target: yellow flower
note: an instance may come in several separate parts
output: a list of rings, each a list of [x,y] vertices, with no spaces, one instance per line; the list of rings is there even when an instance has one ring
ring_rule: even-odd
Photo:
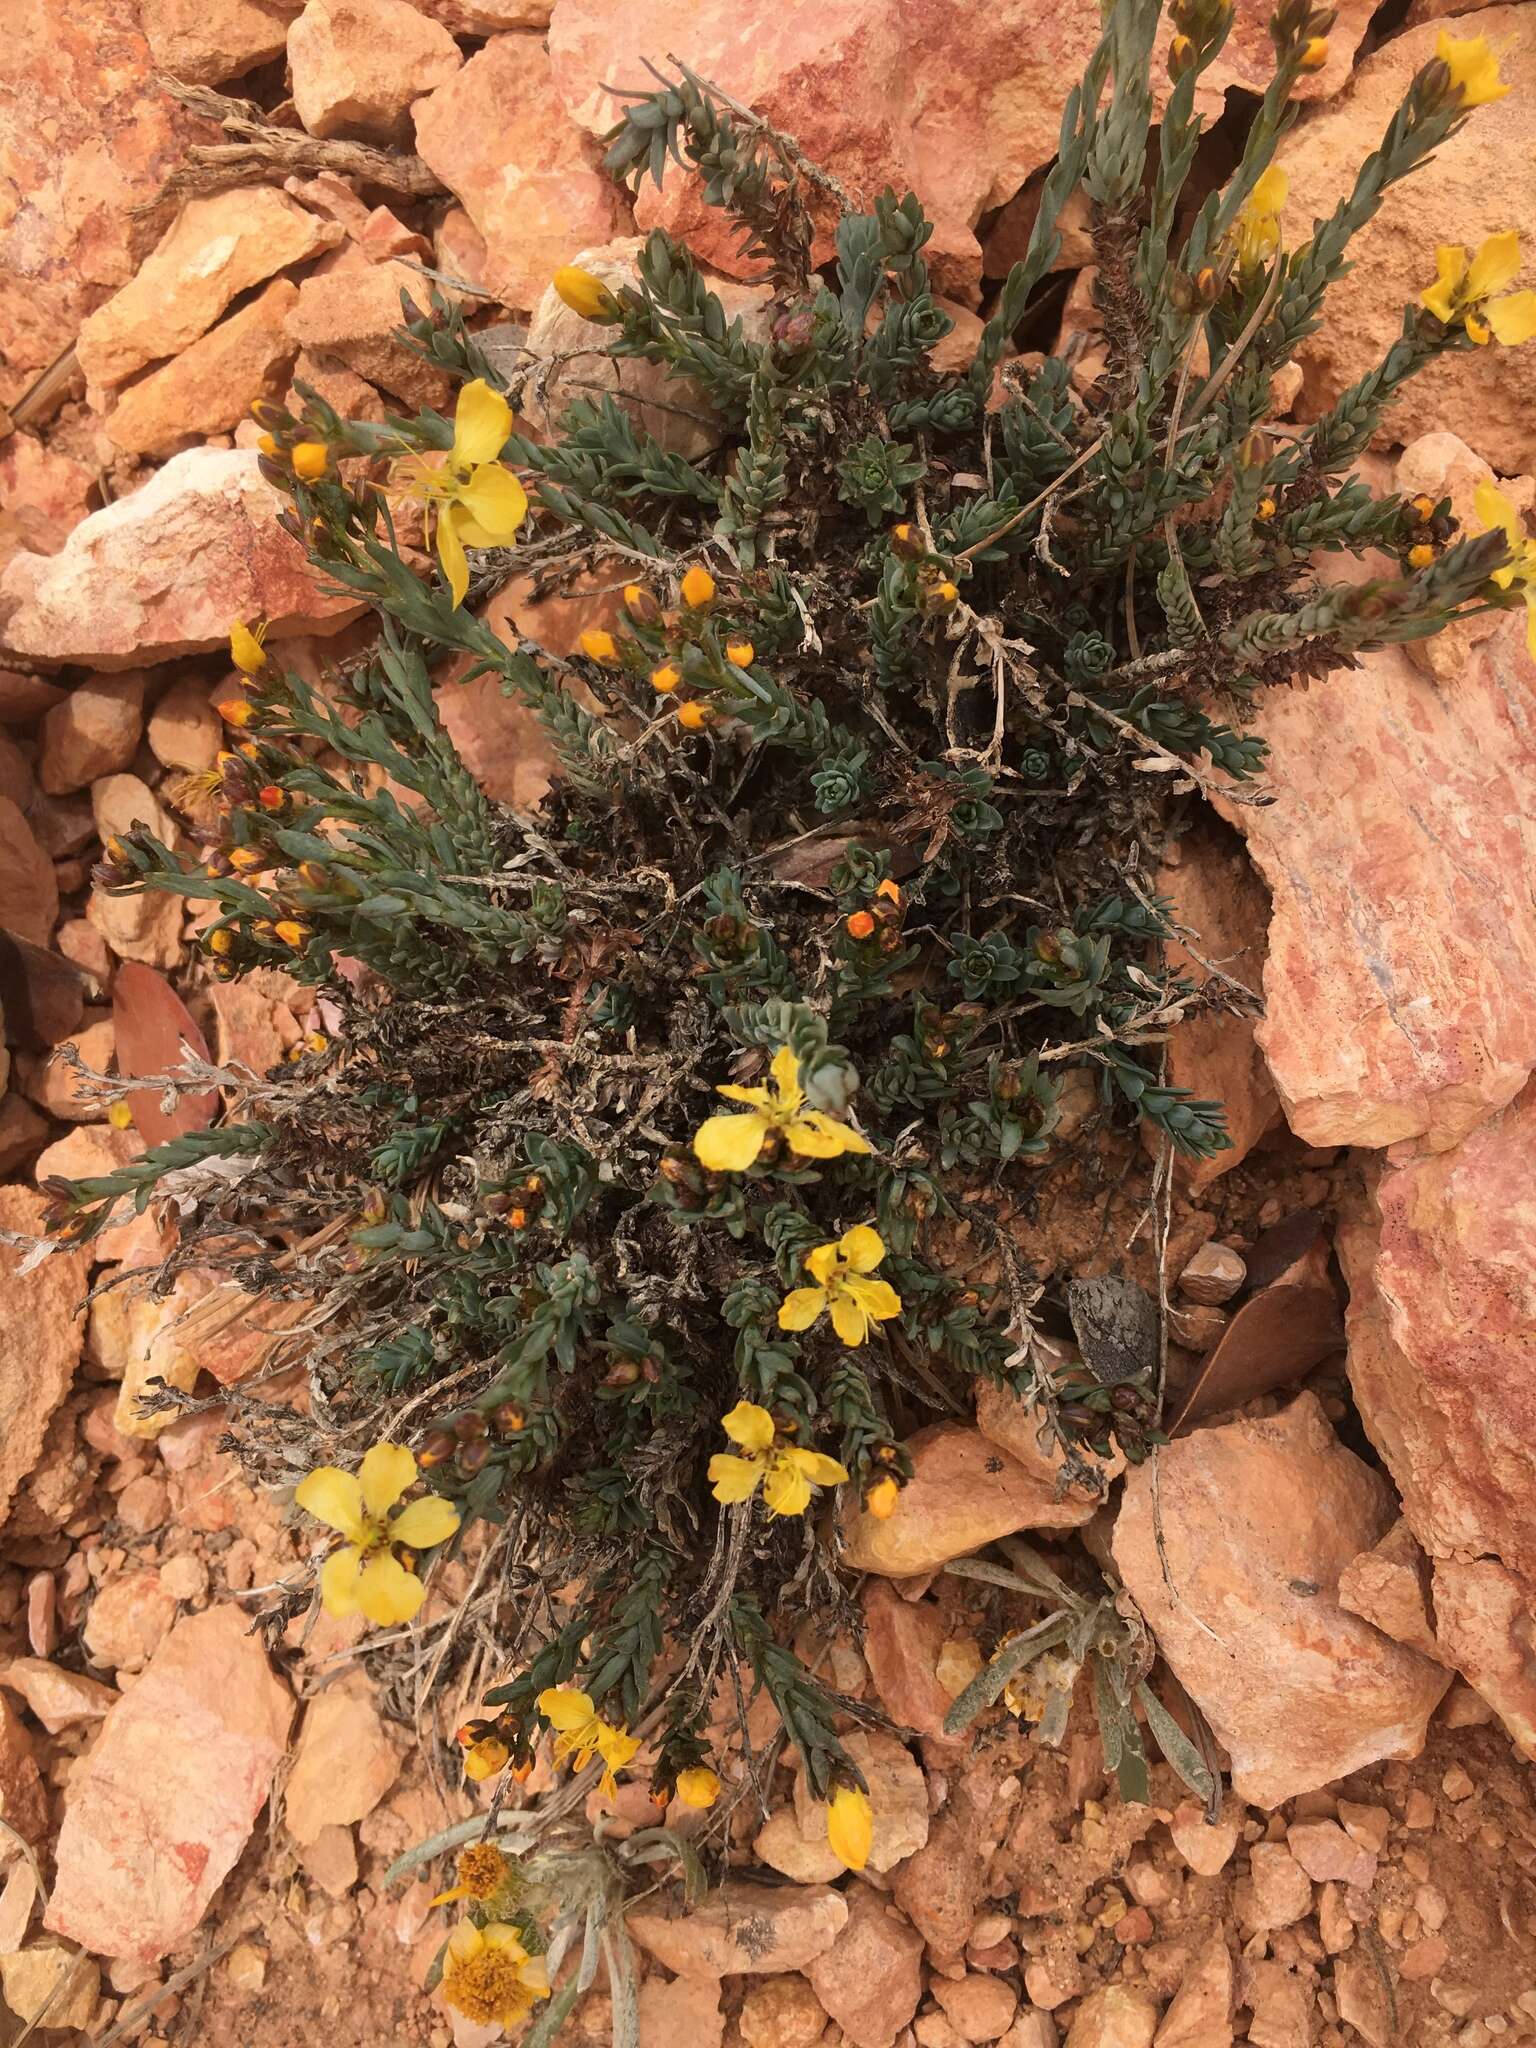
[[[463,1768],[466,1776],[473,1782],[483,1782],[499,1774],[510,1760],[510,1748],[499,1738],[492,1735],[480,1738],[466,1749],[463,1759]]]
[[[836,1786],[827,1805],[827,1837],[829,1846],[846,1868],[860,1872],[866,1865],[872,1844],[873,1818],[869,1796],[857,1786],[844,1784]]]
[[[689,569],[682,578],[680,587],[682,599],[685,605],[694,609],[701,609],[709,605],[715,596],[716,584],[711,574],[701,566],[696,564]]]
[[[1240,213],[1237,228],[1238,260],[1243,269],[1254,269],[1268,263],[1280,246],[1280,215],[1288,198],[1289,183],[1287,173],[1280,166],[1272,166],[1260,176]]]
[[[1327,63],[1329,51],[1328,39],[1324,36],[1314,36],[1308,40],[1304,47],[1300,60],[1300,69],[1306,73],[1321,70]]]
[[[125,1100],[119,1100],[112,1103],[108,1109],[107,1120],[112,1128],[118,1130],[127,1130],[133,1126],[133,1113],[130,1103]]]
[[[510,1859],[492,1843],[477,1842],[459,1851],[456,1867],[457,1884],[429,1901],[432,1907],[470,1897],[483,1906],[494,1898],[503,1888],[513,1867]]]
[[[797,1332],[811,1327],[825,1309],[830,1309],[833,1326],[840,1340],[851,1347],[865,1342],[871,1322],[888,1320],[901,1313],[901,1300],[888,1282],[867,1278],[884,1258],[886,1248],[877,1231],[864,1224],[846,1231],[840,1240],[819,1245],[807,1254],[804,1263],[816,1284],[792,1291],[782,1303],[777,1317],[780,1328]]]
[[[517,477],[496,459],[511,432],[512,416],[508,402],[481,378],[465,384],[456,405],[453,444],[442,466],[433,466],[417,455],[396,464],[396,487],[436,511],[435,536],[437,553],[456,606],[462,602],[469,586],[465,545],[480,547],[511,545],[528,511],[528,497]]]
[[[587,1693],[567,1688],[547,1688],[538,1695],[537,1709],[556,1731],[554,1754],[556,1761],[570,1758],[573,1771],[581,1771],[596,1755],[606,1767],[599,1788],[610,1799],[616,1791],[614,1772],[628,1765],[640,1748],[640,1740],[598,1716]]]
[[[728,1099],[750,1105],[745,1113],[712,1116],[698,1129],[693,1142],[695,1155],[709,1171],[744,1171],[756,1161],[771,1131],[780,1133],[792,1152],[803,1157],[831,1159],[847,1153],[868,1154],[872,1148],[858,1133],[824,1112],[805,1108],[798,1059],[790,1047],[781,1047],[772,1060],[769,1085],[761,1087],[722,1085],[715,1091]]]
[[[775,1427],[769,1410],[743,1399],[721,1419],[726,1435],[745,1454],[716,1453],[707,1468],[715,1499],[724,1505],[749,1500],[761,1484],[766,1507],[776,1516],[799,1515],[810,1503],[814,1487],[838,1485],[849,1477],[845,1466],[828,1456],[802,1448],[775,1444]]]
[[[566,305],[585,320],[601,323],[609,323],[622,318],[622,308],[612,290],[592,273],[577,265],[567,265],[557,269],[552,278],[553,287]]]
[[[676,1783],[676,1795],[684,1806],[696,1810],[705,1810],[712,1806],[720,1796],[721,1782],[714,1770],[706,1766],[696,1766],[680,1771]]]
[[[901,1489],[898,1480],[886,1473],[871,1484],[864,1498],[864,1510],[877,1520],[889,1519],[899,1503]]]
[[[268,629],[267,622],[260,621],[252,628],[237,620],[230,628],[229,638],[231,658],[235,666],[247,675],[256,675],[266,665],[267,659],[264,644]]]
[[[537,2001],[549,1996],[550,1987],[545,1958],[530,1956],[512,1926],[494,1920],[482,1928],[467,1920],[457,1926],[447,1942],[442,1981],[445,2000],[473,2023],[511,2028],[527,2016]]]
[[[602,629],[587,629],[581,633],[579,643],[582,651],[588,658],[603,664],[611,664],[618,659],[617,645],[612,634]]]
[[[1461,106],[1466,109],[1493,102],[1507,95],[1511,87],[1500,80],[1497,56],[1484,36],[1458,40],[1442,29],[1437,41],[1436,56],[1450,71],[1453,89],[1459,94]]]
[[[1527,535],[1514,506],[1490,481],[1478,484],[1474,497],[1475,511],[1487,530],[1502,529],[1513,559],[1492,573],[1492,581],[1501,589],[1521,593],[1527,608],[1527,643],[1532,656],[1536,659],[1536,540]]]
[[[406,1447],[384,1441],[368,1450],[356,1475],[334,1467],[320,1467],[308,1474],[295,1491],[297,1505],[341,1534],[346,1541],[327,1556],[319,1577],[322,1600],[328,1613],[341,1618],[360,1611],[369,1621],[382,1626],[407,1622],[416,1615],[426,1594],[423,1582],[397,1559],[392,1548],[397,1543],[417,1551],[444,1542],[459,1527],[459,1510],[440,1496],[426,1496],[391,1514],[417,1476],[416,1459]]]
[[[1494,299],[1518,274],[1520,259],[1518,232],[1514,229],[1488,237],[1469,261],[1465,247],[1441,244],[1436,250],[1437,282],[1420,294],[1419,303],[1447,327],[1461,323],[1469,337],[1478,345],[1486,344],[1491,334],[1505,345],[1517,345],[1536,337],[1536,291],[1527,289]]]

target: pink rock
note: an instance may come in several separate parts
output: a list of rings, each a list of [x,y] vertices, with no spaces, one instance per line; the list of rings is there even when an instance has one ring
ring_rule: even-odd
[[[15,1489],[32,1468],[42,1446],[49,1421],[72,1382],[83,1343],[83,1323],[76,1313],[85,1290],[90,1253],[77,1251],[54,1254],[24,1276],[17,1271],[22,1258],[12,1246],[0,1244],[0,1525],[4,1522]],[[46,1230],[44,1198],[29,1187],[0,1187],[0,1228],[30,1238]]]
[[[539,40],[518,34],[493,37],[459,72],[414,108],[417,150],[463,205],[487,243],[487,282],[503,303],[523,311],[534,307],[554,271],[587,245],[605,241],[627,226],[627,211],[619,191],[601,169],[601,150],[583,128],[563,114],[550,59]]]
[[[1352,1560],[1341,1575],[1339,1591],[1340,1603],[1394,1639],[1430,1657],[1443,1662],[1429,1608],[1430,1566],[1406,1521],[1400,1518],[1373,1549]]]
[[[316,1841],[326,1826],[351,1824],[366,1817],[391,1788],[400,1772],[401,1752],[386,1730],[374,1701],[374,1689],[365,1678],[354,1676],[331,1685],[308,1704],[284,1793],[283,1814],[289,1833],[303,1846]]]
[[[1158,2006],[1146,1993],[1120,1984],[1110,1984],[1090,1993],[1078,2007],[1066,2038],[1066,2048],[1151,2048],[1158,2021]]]
[[[1415,175],[1388,190],[1374,219],[1349,245],[1350,271],[1329,291],[1328,318],[1299,351],[1306,379],[1298,417],[1312,418],[1376,363],[1401,330],[1402,307],[1424,288],[1425,221],[1434,221],[1433,241],[1478,246],[1484,237],[1530,217],[1536,156],[1536,50],[1522,35],[1524,17],[1516,5],[1483,8],[1470,32],[1486,35],[1500,55],[1503,78],[1513,89],[1447,141]],[[1365,58],[1337,103],[1306,115],[1279,152],[1291,182],[1285,217],[1287,240],[1300,240],[1353,186],[1363,136],[1381,134],[1414,74],[1433,56],[1443,20],[1433,19],[1384,41]],[[1487,360],[1484,351],[1446,357],[1406,384],[1390,408],[1381,438],[1390,446],[1434,429],[1454,432],[1511,475],[1536,465],[1536,364],[1517,348]]]
[[[1176,1809],[1169,1824],[1173,1842],[1191,1869],[1201,1876],[1213,1876],[1226,1866],[1235,1848],[1240,1830],[1240,1820],[1236,1811],[1224,1811],[1215,1823],[1208,1822],[1204,1807],[1186,1801]]]
[[[407,116],[412,100],[446,84],[463,63],[456,43],[447,31],[404,0],[310,0],[288,31],[287,47],[295,108],[311,135],[385,142],[402,140],[409,130]]]
[[[1174,1671],[1231,1755],[1233,1789],[1242,1799],[1268,1807],[1386,1757],[1411,1757],[1421,1750],[1429,1717],[1448,1683],[1445,1671],[1382,1636],[1338,1605],[1337,1588],[1344,1565],[1383,1534],[1395,1511],[1386,1481],[1337,1441],[1314,1395],[1302,1394],[1276,1417],[1203,1428],[1162,1448],[1156,1460],[1129,1473],[1113,1538],[1114,1561]]]
[[[1169,1080],[1200,1098],[1222,1103],[1232,1146],[1188,1167],[1189,1185],[1198,1189],[1241,1162],[1278,1117],[1279,1105],[1270,1073],[1256,1042],[1255,1026],[1268,947],[1270,899],[1238,837],[1214,819],[1207,819],[1173,845],[1157,877],[1156,888],[1171,900],[1176,921],[1190,930],[1198,959],[1175,941],[1166,946],[1167,961],[1200,988],[1213,979],[1208,962],[1255,993],[1247,1013],[1227,1007],[1227,999],[1243,1000],[1218,978],[1211,994],[1224,997],[1220,1005],[1188,1016],[1168,1040]]]
[[[58,915],[59,895],[54,867],[39,843],[26,816],[11,798],[0,795],[0,926],[41,947],[47,945]]]
[[[82,521],[57,557],[21,555],[0,578],[0,633],[15,652],[115,671],[226,645],[231,619],[267,617],[272,638],[335,631],[360,610],[352,601],[325,594],[297,544],[275,522],[286,501],[260,476],[255,451],[193,449],[171,459],[137,490]]]
[[[1337,1881],[1366,1891],[1374,1881],[1377,1868],[1377,1856],[1363,1845],[1355,1842],[1337,1822],[1321,1817],[1313,1819],[1293,1821],[1288,1828],[1285,1845],[1308,1878],[1318,1882]]]
[[[30,433],[14,432],[0,447],[0,549],[6,557],[18,547],[41,553],[56,553],[73,527],[90,509],[96,485],[95,473],[63,452],[45,445]]]
[[[106,422],[108,436],[117,447],[136,454],[165,454],[203,436],[235,428],[261,399],[280,396],[298,348],[285,323],[298,298],[298,287],[287,279],[275,279],[245,305],[205,333],[177,357],[124,389]]]
[[[1231,2015],[1234,1999],[1234,1974],[1231,1956],[1225,1937],[1219,1932],[1208,1941],[1183,1974],[1181,1983],[1155,2035],[1156,2048],[1228,2048],[1233,2039]]]
[[[549,25],[553,0],[413,0],[421,12],[444,26],[454,35],[488,36],[515,29],[545,29]]]
[[[823,1885],[775,1888],[732,1878],[710,1892],[701,1904],[687,1911],[671,1900],[644,1903],[627,1914],[627,1928],[636,1944],[678,1975],[711,1977],[802,1969],[829,1948],[848,1920],[849,1906],[842,1894]]]
[[[606,354],[611,330],[587,321],[567,306],[551,286],[538,298],[528,332],[525,355],[544,366],[528,386],[528,420],[541,434],[551,435],[572,399],[596,397],[603,389],[623,392],[626,413],[665,448],[693,460],[719,447],[724,435],[719,418],[702,387],[695,380],[675,378],[666,368],[634,359],[618,360]],[[769,289],[712,277],[708,283],[729,321],[740,319],[747,340],[766,339],[771,318]],[[614,289],[635,284],[641,238],[630,236],[578,251],[566,258]]]
[[[143,728],[143,702],[147,678],[143,671],[129,671],[119,675],[86,677],[66,698],[47,713],[42,724],[42,749],[38,764],[39,785],[45,793],[57,795],[84,788],[98,778],[127,769],[134,757]]]
[[[28,1644],[35,1656],[45,1659],[51,1656],[57,1639],[57,1590],[52,1572],[38,1571],[28,1579],[26,1598],[26,1624]]]
[[[394,338],[402,322],[401,290],[423,311],[430,305],[431,287],[418,272],[396,262],[374,263],[356,246],[347,248],[328,269],[318,270],[302,282],[297,303],[288,316],[289,333],[305,350],[330,357],[414,408],[446,405],[449,384],[443,374]]]
[[[1231,809],[1275,900],[1264,986],[1267,1012],[1257,1031],[1292,1128],[1311,1145],[1384,1145],[1410,1138],[1443,1151],[1512,1100],[1536,1063],[1536,1009],[1521,994],[1536,978],[1536,909],[1520,888],[1536,773],[1536,667],[1525,650],[1523,621],[1505,619],[1452,682],[1432,682],[1397,648],[1369,654],[1355,670],[1266,697],[1256,723],[1273,748],[1268,774],[1280,800],[1265,808]]]
[[[837,7],[791,0],[753,19],[749,33],[731,0],[560,0],[549,38],[557,88],[569,112],[598,136],[613,126],[620,103],[608,88],[650,90],[654,82],[644,66],[670,52],[795,136],[807,153],[866,204],[887,184],[919,193],[936,225],[927,253],[943,291],[974,301],[982,266],[974,228],[980,215],[1013,197],[1030,173],[1056,155],[1062,100],[1099,38],[1099,17],[1091,7],[1046,10],[1035,0],[1001,0],[982,14],[963,0],[845,0]],[[644,227],[658,221],[690,242],[712,265],[739,276],[752,270],[723,214],[704,209],[691,182],[671,169],[660,197],[647,190],[638,211]],[[1223,57],[1201,79],[1202,104],[1216,114],[1230,85],[1262,90],[1274,67],[1265,6],[1242,0]],[[1365,0],[1351,0],[1331,34],[1329,65],[1302,90],[1305,98],[1336,91],[1349,75],[1350,56],[1370,16]],[[829,233],[818,238],[817,261],[832,253]],[[1159,65],[1153,87],[1160,103],[1168,87]]]
[[[41,1842],[48,1829],[48,1800],[33,1752],[32,1738],[5,1698],[0,1695],[0,1817],[28,1843]]]
[[[934,1817],[926,1844],[894,1871],[891,1895],[934,1952],[943,1956],[958,1956],[964,1947],[986,1888],[985,1864],[973,1829],[966,1826],[952,1809],[946,1808]]]
[[[163,767],[193,773],[212,769],[222,745],[223,726],[204,682],[192,676],[173,684],[158,701],[148,721],[147,735],[151,751]]]
[[[667,1982],[652,1974],[641,1983],[638,1998],[640,2048],[685,2042],[704,2048],[719,2048],[724,2036],[725,2017],[721,2007],[721,1980],[697,1976],[679,1976]]]
[[[94,1665],[116,1672],[138,1673],[146,1666],[172,1626],[176,1613],[176,1601],[161,1587],[157,1571],[142,1570],[107,1579],[95,1596],[81,1633],[86,1649]]]
[[[187,1938],[246,1843],[282,1755],[293,1708],[288,1691],[272,1673],[258,1638],[248,1633],[246,1618],[227,1606],[180,1620],[129,1694],[110,1712],[95,1748],[73,1774],[56,1853],[56,1876],[45,1924],[100,1954],[152,1962]]]
[[[163,180],[182,162],[186,142],[216,139],[216,128],[179,107],[154,80],[151,50],[118,0],[72,0],[67,14],[51,0],[14,0],[5,12],[6,93],[0,105],[0,403],[14,405],[39,371],[51,363],[88,313],[130,276],[140,251],[132,208],[153,198]]]
[[[1312,1900],[1311,1880],[1284,1843],[1261,1842],[1252,1845],[1248,1878],[1235,1888],[1235,1906],[1242,1924],[1251,1930],[1270,1931],[1291,1926],[1311,1910]]]
[[[922,1991],[923,1937],[877,1893],[861,1884],[849,1896],[847,1922],[830,1948],[806,1965],[806,1974],[821,2006],[855,2048],[888,2048],[915,2013]]]
[[[896,1724],[926,1738],[945,1740],[942,1726],[953,1699],[937,1677],[938,1659],[948,1632],[940,1610],[930,1601],[905,1601],[886,1581],[873,1577],[864,1585],[865,1633],[863,1649],[881,1705]]]
[[[308,259],[341,240],[340,230],[305,210],[271,185],[241,186],[187,201],[172,225],[129,283],[85,322],[77,339],[81,366],[94,385],[115,386],[147,364],[180,353],[209,329],[235,297],[290,265]]]
[[[1031,1403],[991,1381],[977,1381],[975,1399],[976,1424],[981,1433],[1055,1493],[1064,1456],[1058,1446],[1046,1452],[1040,1442],[1041,1413]],[[1124,1456],[1116,1450],[1109,1459],[1098,1459],[1089,1454],[1087,1461],[1102,1475],[1104,1490],[1097,1493],[1084,1485],[1068,1488],[1063,1498],[1078,1520],[1088,1520],[1107,1497],[1107,1486],[1125,1470]]]
[[[913,1577],[1023,1528],[1061,1529],[1078,1526],[1093,1515],[1098,1503],[1067,1495],[1057,1499],[1054,1482],[1045,1470],[1019,1464],[979,1430],[958,1422],[943,1422],[918,1431],[908,1442],[914,1472],[890,1518],[881,1521],[851,1502],[842,1513],[846,1566],[893,1577]]]
[[[1006,2033],[1013,2020],[1018,2004],[1018,1992],[999,1978],[977,1973],[969,1973],[956,1980],[934,1979],[933,1994],[962,2042],[981,2044],[996,2041]]]
[[[186,83],[217,85],[240,76],[283,53],[289,16],[297,11],[303,0],[140,0],[140,17],[158,69]]]
[[[1468,1561],[1436,1559],[1433,1585],[1436,1619],[1442,1651],[1498,1715],[1524,1756],[1536,1762],[1536,1598],[1530,1585],[1493,1558]]]
[[[121,1696],[116,1690],[82,1674],[68,1671],[40,1657],[19,1657],[0,1667],[0,1686],[19,1695],[48,1732],[54,1734],[69,1726],[93,1723],[103,1718]]]
[[[1351,1380],[1366,1428],[1393,1473],[1411,1529],[1431,1557],[1494,1557],[1536,1585],[1536,1504],[1528,1479],[1529,1444],[1536,1427],[1536,1386],[1525,1366],[1536,1308],[1536,1182],[1530,1169],[1536,1139],[1536,1084],[1456,1148],[1388,1170],[1378,1183],[1379,1239],[1364,1215],[1348,1219],[1338,1241],[1351,1296],[1348,1318]]]

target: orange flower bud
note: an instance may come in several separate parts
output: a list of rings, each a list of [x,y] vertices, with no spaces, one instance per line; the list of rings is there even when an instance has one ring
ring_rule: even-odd
[[[611,633],[600,629],[589,629],[581,633],[579,642],[582,652],[593,660],[606,665],[615,662],[618,657],[617,645]]]
[[[1425,543],[1419,543],[1410,550],[1408,556],[1409,565],[1417,571],[1429,566],[1435,559],[1435,551],[1432,545]]]
[[[695,564],[683,576],[680,588],[683,603],[693,609],[702,609],[711,603],[716,593],[715,580],[705,567]]]
[[[708,722],[709,714],[707,707],[694,699],[681,703],[677,708],[677,718],[680,725],[688,731],[701,731]]]
[[[270,811],[280,810],[286,801],[286,794],[280,786],[269,784],[264,786],[258,791],[257,800],[261,807]]]
[[[849,915],[846,920],[846,930],[853,939],[861,941],[870,937],[876,929],[876,920],[869,911],[861,909]]]
[[[876,1519],[883,1520],[890,1518],[899,1502],[901,1488],[899,1483],[892,1475],[886,1474],[877,1479],[869,1488],[865,1496],[864,1504],[866,1511]]]
[[[227,723],[238,728],[250,724],[255,716],[256,706],[246,698],[224,700],[217,707],[220,716]]]
[[[324,475],[328,467],[330,451],[324,442],[304,441],[296,444],[292,450],[290,459],[296,475],[307,481],[315,481]]]
[[[228,955],[232,949],[233,941],[231,932],[227,928],[221,927],[212,930],[205,934],[203,942],[207,950],[217,956]]]
[[[726,653],[729,660],[737,667],[744,670],[750,668],[755,658],[755,649],[752,642],[744,640],[726,644]]]
[[[650,681],[654,689],[663,694],[671,693],[679,687],[682,679],[680,672],[672,663],[666,663],[651,671]]]
[[[277,922],[273,928],[275,936],[285,944],[296,950],[301,948],[310,935],[310,928],[296,920],[285,919]]]
[[[131,1128],[133,1121],[133,1112],[127,1100],[118,1100],[111,1104],[107,1113],[107,1120],[111,1128],[122,1131]]]
[[[1328,61],[1329,49],[1328,39],[1324,36],[1314,36],[1307,41],[1300,59],[1300,69],[1306,72],[1315,72],[1321,70]]]
[[[232,847],[227,857],[230,867],[238,873],[249,873],[260,869],[268,865],[268,857],[260,848],[244,845]]]
[[[893,903],[899,907],[902,903],[902,893],[897,883],[892,878],[886,878],[879,883],[875,892],[877,898]]]

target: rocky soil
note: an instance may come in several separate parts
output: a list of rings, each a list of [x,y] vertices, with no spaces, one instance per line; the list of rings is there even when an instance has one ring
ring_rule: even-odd
[[[1175,1041],[1173,1079],[1227,1102],[1236,1145],[1177,1184],[1169,1234],[1174,1442],[1101,1510],[1057,1496],[1021,1417],[999,1398],[922,1434],[902,1517],[848,1528],[865,1630],[822,1646],[842,1689],[875,1701],[906,1734],[861,1736],[880,1814],[870,1870],[844,1880],[786,1772],[771,1812],[735,1811],[735,1874],[691,1919],[653,1897],[634,1911],[643,2048],[1353,2048],[1474,2048],[1536,2038],[1536,1375],[1536,675],[1519,620],[1491,615],[1266,703],[1274,804],[1209,816],[1170,850],[1161,882],[1200,937],[1191,965],[1254,991],[1254,1021],[1213,1013]],[[1097,9],[1024,0],[779,0],[224,0],[10,0],[0,77],[0,1231],[34,1234],[47,1177],[107,1171],[139,1153],[56,1051],[72,1042],[89,1068],[153,1071],[178,987],[215,1061],[265,1071],[326,1017],[281,974],[209,984],[178,901],[105,897],[89,875],[101,837],[137,816],[196,831],[195,778],[214,763],[230,620],[266,616],[286,660],[318,679],[363,631],[275,525],[248,411],[303,377],[354,417],[442,399],[443,379],[392,339],[402,287],[424,303],[431,270],[507,340],[553,352],[566,317],[544,281],[581,249],[618,264],[660,219],[733,279],[738,257],[683,183],[630,207],[598,170],[612,94],[671,51],[781,123],[855,191],[914,185],[936,217],[935,264],[963,343],[1029,229],[1063,94],[1096,31]],[[162,1256],[170,1226],[145,1217],[34,1269],[0,1245],[0,2036],[171,2044],[482,2044],[421,1988],[445,1925],[430,1872],[386,1886],[393,1859],[475,1808],[442,1738],[488,1671],[447,1651],[476,1558],[440,1573],[419,1642],[379,1646],[314,1613],[267,1642],[249,1619],[304,1568],[308,1537],[223,1446],[229,1399],[303,1404],[286,1318],[193,1269],[161,1300],[119,1282]],[[977,1664],[980,1609],[944,1563],[1023,1528],[1111,1559],[1225,1752],[1230,1790],[1211,1824],[1161,1766],[1147,1807],[1118,1802],[1085,1704],[1054,1751],[1007,1716],[958,1742],[941,1722]],[[1536,5],[1477,9],[1515,87],[1387,203],[1294,379],[1293,419],[1310,419],[1377,358],[1442,243],[1536,220]],[[1492,470],[1518,506],[1536,500],[1536,350],[1453,356],[1395,411],[1374,471],[1457,504]],[[1288,153],[1293,234],[1331,207],[1439,30],[1436,0],[1347,0]],[[1073,1270],[1150,1266],[1145,1157],[1121,1153],[1088,1178],[1048,1160],[1034,1239]],[[548,765],[515,706],[444,677],[444,711],[477,775],[499,797],[536,802]],[[1245,0],[1212,94],[1211,177],[1265,74],[1264,0]],[[172,92],[166,78],[240,98],[257,134],[253,183],[202,168],[179,206],[153,203],[191,151],[242,139],[219,102]],[[568,645],[588,614],[511,582],[491,606],[496,630]],[[1088,369],[1094,344],[1084,236],[1066,235],[1058,310]],[[208,1399],[196,1414],[144,1418],[136,1398],[151,1376]],[[602,1976],[567,2030],[573,2048],[609,2038]],[[614,1830],[652,1818],[639,1788],[623,1790]]]

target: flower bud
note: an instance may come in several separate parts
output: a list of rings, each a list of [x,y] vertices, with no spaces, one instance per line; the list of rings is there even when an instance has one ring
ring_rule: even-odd
[[[566,265],[556,270],[552,279],[553,287],[563,302],[583,319],[600,324],[611,323],[622,319],[622,307],[612,290],[591,272],[577,265]]]

